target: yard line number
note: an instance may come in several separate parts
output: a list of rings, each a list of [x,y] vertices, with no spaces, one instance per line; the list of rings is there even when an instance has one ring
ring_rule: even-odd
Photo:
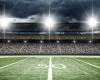
[[[61,69],[66,68],[66,66],[62,64],[52,64],[52,68],[56,68]],[[38,65],[34,67],[36,68],[48,68],[49,66],[45,64],[38,64]]]

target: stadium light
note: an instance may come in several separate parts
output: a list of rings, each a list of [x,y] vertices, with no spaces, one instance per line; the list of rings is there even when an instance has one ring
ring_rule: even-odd
[[[60,41],[57,41],[57,43],[60,43]]]
[[[43,43],[43,41],[40,41],[40,43]]]
[[[0,28],[2,29],[6,29],[10,26],[11,20],[9,17],[3,16],[4,17],[0,17]]]
[[[53,29],[56,25],[56,19],[52,16],[43,16],[42,24],[44,25],[46,29]]]
[[[10,43],[11,41],[12,40],[8,40],[7,43]]]
[[[89,42],[90,43],[92,43],[91,39]]]
[[[95,28],[98,24],[98,22],[96,18],[97,17],[90,17],[87,22],[89,26],[93,28],[94,26]]]
[[[76,43],[75,39],[74,41],[73,39],[73,43]]]
[[[25,43],[27,43],[26,39],[24,42]]]

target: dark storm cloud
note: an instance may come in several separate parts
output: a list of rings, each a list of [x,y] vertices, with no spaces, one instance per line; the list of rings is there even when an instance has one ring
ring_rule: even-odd
[[[51,13],[53,14],[57,14],[57,15],[61,21],[66,22],[77,22],[78,20],[82,20],[84,16],[88,15],[88,13],[91,13],[91,0],[52,0],[50,1],[51,3]],[[49,3],[49,0],[5,0],[6,8],[7,12],[8,11],[14,16],[18,18],[28,18],[28,17],[37,15],[39,16],[48,12],[49,6],[48,8],[49,4],[48,6]],[[99,15],[100,11],[99,13],[100,9],[100,0],[94,0],[94,9],[95,13]],[[4,0],[0,0],[0,9],[2,8],[2,4]],[[36,17],[34,18],[29,18],[32,19],[36,19]]]
[[[46,11],[47,11],[48,8],[46,7],[48,6],[46,1],[40,0],[5,0],[6,8],[6,10],[12,12],[10,13],[14,13],[12,14],[19,17],[25,17],[35,14],[40,14]],[[4,1],[4,0],[3,1],[2,3],[2,0],[1,0],[0,5],[2,5]]]
[[[74,18],[78,20],[82,20],[84,16],[85,16],[89,15],[92,11],[91,12],[92,8],[92,4],[91,0],[58,0],[54,2],[53,1],[52,8],[52,12],[54,12],[62,16],[63,18],[62,19],[66,20],[66,18],[70,20]],[[94,13],[97,13],[97,11],[99,12],[98,13],[99,15],[100,11],[99,13],[100,10],[99,10],[96,10],[99,9],[100,9],[100,1],[99,0],[95,0],[93,1],[94,3]]]

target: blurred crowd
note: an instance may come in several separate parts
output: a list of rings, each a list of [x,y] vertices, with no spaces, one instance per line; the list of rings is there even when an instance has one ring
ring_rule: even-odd
[[[66,54],[64,55],[71,54],[75,54],[73,55],[79,54],[86,55],[91,54],[95,55],[96,54],[100,54],[100,43],[94,43],[96,44],[88,43],[0,43],[0,54],[5,54],[10,55],[14,54],[19,55],[23,54],[21,55],[25,54],[26,55],[33,54],[37,55],[35,54],[55,54],[53,55],[58,54]]]

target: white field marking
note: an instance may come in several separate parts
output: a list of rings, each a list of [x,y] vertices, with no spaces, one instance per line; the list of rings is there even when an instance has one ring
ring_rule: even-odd
[[[66,66],[62,64],[53,64],[52,67],[55,68],[61,69],[66,68]]]
[[[38,64],[36,68],[47,68],[49,67],[45,64]]]
[[[88,74],[87,75],[89,74],[88,71],[83,70],[84,74]],[[93,73],[98,73],[95,71],[90,69]],[[82,65],[77,62],[80,67]],[[89,70],[87,67],[86,70]]]
[[[43,55],[33,55],[35,56],[29,55],[12,55],[14,56],[11,55],[7,56],[9,55],[5,56],[1,55],[3,56],[0,56],[0,58],[11,57],[32,57],[41,58],[45,57],[48,58],[49,56],[54,57],[63,58],[61,57],[68,58],[100,58],[100,56],[84,56],[80,55],[82,56],[72,55],[74,56],[70,55],[62,55],[64,56],[60,55],[61,56],[57,55],[48,55],[50,56],[46,55],[45,56]]]
[[[38,55],[33,55],[35,56],[29,55],[6,55],[8,56],[4,55],[1,55],[0,58],[7,58],[11,57],[9,58],[20,57],[27,57],[40,58],[49,58],[49,56],[44,56],[40,55],[42,56]]]
[[[61,56],[63,55],[59,56],[55,55],[55,57],[53,54],[52,58],[53,57],[62,58],[60,57],[69,58],[100,58],[100,56],[86,56],[82,55],[78,56],[76,55],[65,55]]]
[[[66,68],[66,66],[62,64],[52,64],[52,68],[55,68],[62,69]],[[34,68],[48,68],[49,66],[45,64],[39,64]]]
[[[46,80],[53,80],[52,73],[52,57],[50,56],[49,62],[48,75],[48,79]]]
[[[0,58],[9,58],[11,57],[4,56],[0,56]]]
[[[80,62],[87,64],[96,68],[99,68],[100,70],[100,66],[97,66],[93,64],[89,63],[79,59],[73,58],[74,59]]]
[[[30,57],[23,59],[13,63],[7,65],[2,67],[0,67],[0,70],[7,67],[11,66],[20,62],[24,61]]]

